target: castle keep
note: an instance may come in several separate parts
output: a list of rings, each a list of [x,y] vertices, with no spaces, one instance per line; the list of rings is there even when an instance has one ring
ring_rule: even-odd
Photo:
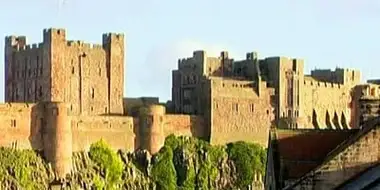
[[[7,36],[5,43],[5,103],[0,105],[0,120],[3,124],[0,141],[0,146],[27,149],[43,150],[46,158],[52,165],[60,177],[71,171],[71,158],[72,152],[88,150],[91,144],[101,139],[105,140],[115,149],[133,150],[143,148],[154,154],[162,147],[165,137],[171,134],[199,137],[216,145],[239,140],[254,142],[267,146],[270,126],[284,128],[346,129],[357,128],[363,121],[376,116],[380,98],[378,84],[360,84],[360,71],[337,68],[335,71],[325,70],[313,70],[310,75],[304,75],[304,60],[279,57],[259,59],[256,53],[248,53],[245,60],[236,61],[229,57],[227,52],[222,52],[220,57],[209,57],[205,51],[195,51],[192,57],[179,60],[177,70],[172,71],[172,101],[165,105],[159,104],[158,99],[150,98],[133,99],[123,98],[124,78],[124,36],[120,34],[104,34],[102,44],[88,44],[81,41],[67,41],[65,29],[48,29],[43,31],[43,42],[39,44],[27,45],[26,36]]]

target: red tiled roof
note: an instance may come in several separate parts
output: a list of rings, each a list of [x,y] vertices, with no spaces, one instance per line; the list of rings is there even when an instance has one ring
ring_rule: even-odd
[[[285,130],[276,130],[277,149],[278,155],[280,159],[282,169],[285,169],[287,178],[292,179],[300,177],[319,165],[324,160],[328,153],[334,149],[344,141],[351,135],[358,131],[356,130]]]

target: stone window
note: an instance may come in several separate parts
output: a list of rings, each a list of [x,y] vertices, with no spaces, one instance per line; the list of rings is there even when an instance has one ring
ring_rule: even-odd
[[[15,95],[15,99],[18,100],[19,98],[18,88],[16,88]]]
[[[71,71],[72,75],[73,74],[75,73],[75,69],[74,66],[72,66]]]
[[[108,113],[108,109],[109,108],[105,107],[105,113]]]
[[[11,148],[16,149],[17,149],[17,141],[15,141],[11,143]]]
[[[30,87],[28,89],[27,97],[29,98],[31,94],[32,91]]]
[[[93,110],[93,106],[91,106],[90,110],[91,108],[91,113]]]
[[[40,98],[41,98],[43,94],[42,89],[42,85],[41,87],[40,85],[38,94]]]
[[[185,99],[190,99],[191,97],[191,95],[192,91],[187,89],[183,91],[183,95]]]
[[[194,81],[192,81],[195,85],[197,82],[197,76],[195,75],[191,76],[194,78],[192,80]]]
[[[16,121],[17,120],[13,119],[11,121],[11,127],[16,127]]]
[[[218,109],[218,104],[219,103],[215,102],[215,108]]]
[[[101,68],[98,68],[98,73],[100,77],[102,72]]]
[[[191,105],[187,104],[188,105],[184,105],[184,112],[187,113],[192,113],[192,109],[193,110]]]
[[[250,107],[250,111],[253,112],[254,112],[254,104],[251,104]]]
[[[58,116],[59,115],[59,111],[58,108],[54,108],[52,112],[54,114],[52,115],[57,115]]]
[[[94,99],[94,88],[91,88],[91,98]]]
[[[236,104],[233,104],[233,110],[237,112],[239,111],[239,106],[236,102]]]

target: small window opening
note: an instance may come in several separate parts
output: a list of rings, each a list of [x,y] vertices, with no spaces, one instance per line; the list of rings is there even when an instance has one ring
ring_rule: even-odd
[[[16,127],[16,120],[14,119],[12,120],[11,121],[11,125],[12,127]]]
[[[253,112],[254,112],[254,104],[251,104],[250,107],[250,111]]]
[[[92,88],[91,91],[91,96],[93,100],[94,98],[94,88]]]

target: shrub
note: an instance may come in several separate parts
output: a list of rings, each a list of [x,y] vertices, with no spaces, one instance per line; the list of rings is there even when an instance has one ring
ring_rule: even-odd
[[[92,160],[103,170],[105,171],[105,181],[106,179],[105,185],[106,189],[113,189],[117,188],[115,187],[121,180],[122,173],[124,169],[124,164],[118,154],[111,149],[105,141],[101,140],[91,145],[89,155]],[[99,179],[97,179],[95,183],[100,184]]]
[[[238,173],[238,177],[236,182],[238,187],[246,187],[254,181],[254,176],[256,172],[264,173],[265,169],[265,150],[261,146],[254,144],[238,141],[240,142],[230,143],[227,146],[227,150],[229,158],[233,161],[236,167]]]
[[[155,155],[153,159],[152,176],[153,180],[155,181],[158,188],[158,189],[163,190],[175,190],[176,188],[176,171],[173,162],[173,150],[168,146],[164,146],[159,152],[159,153]]]

